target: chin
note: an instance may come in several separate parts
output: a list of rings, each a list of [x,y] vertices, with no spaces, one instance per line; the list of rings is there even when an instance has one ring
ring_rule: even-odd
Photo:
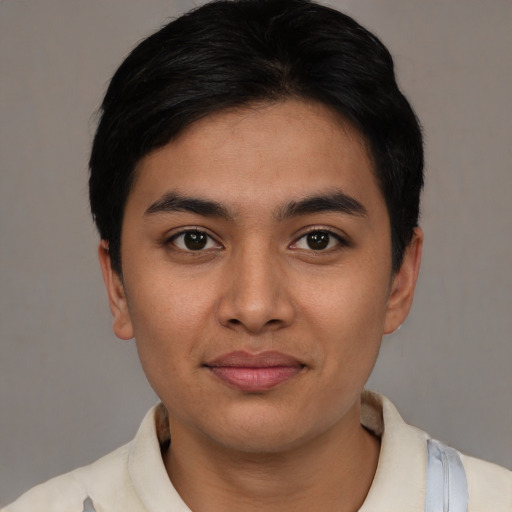
[[[231,450],[252,455],[262,455],[260,456],[280,454],[287,452],[301,445],[303,442],[302,436],[294,437],[290,437],[290,433],[277,432],[259,429],[257,432],[256,429],[253,433],[242,435],[233,435],[221,440],[224,447]]]
[[[209,432],[204,432],[208,437],[227,449],[250,454],[274,454],[286,452],[306,443],[320,433],[307,428],[299,417],[296,421],[274,415],[270,416],[255,413],[251,415],[246,414],[239,418],[232,418],[215,432],[211,430],[212,424],[209,425]]]

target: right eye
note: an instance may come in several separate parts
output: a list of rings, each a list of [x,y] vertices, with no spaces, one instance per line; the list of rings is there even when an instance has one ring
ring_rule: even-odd
[[[204,231],[196,230],[187,230],[176,234],[170,238],[169,242],[178,248],[184,251],[201,251],[211,249],[219,249],[222,247],[213,238]]]

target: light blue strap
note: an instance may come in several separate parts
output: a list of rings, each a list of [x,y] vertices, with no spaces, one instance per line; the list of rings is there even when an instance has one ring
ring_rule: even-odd
[[[88,497],[84,500],[83,504],[84,508],[83,507],[83,512],[96,512],[94,506],[90,497]]]
[[[428,439],[427,444],[428,457],[427,476],[426,499],[425,512],[467,512],[468,494],[467,482],[465,473],[459,453],[454,449],[443,444],[436,440]]]

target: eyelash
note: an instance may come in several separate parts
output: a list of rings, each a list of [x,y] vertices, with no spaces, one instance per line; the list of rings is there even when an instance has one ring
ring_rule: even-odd
[[[345,237],[327,228],[317,227],[312,227],[305,233],[304,233],[291,244],[290,247],[295,246],[302,240],[306,240],[309,235],[322,233],[329,237],[328,246],[323,248],[315,249],[310,247],[307,249],[295,248],[298,250],[303,250],[314,254],[327,253],[338,250],[341,248],[350,246],[349,240]],[[334,238],[335,242],[336,242],[334,246],[329,247],[329,246]]]
[[[202,247],[198,249],[193,249],[180,247],[175,243],[179,238],[187,235],[188,234],[203,235],[207,236],[206,245],[213,243],[221,247],[221,245],[216,239],[203,229],[197,228],[188,228],[180,231],[167,238],[163,241],[163,245],[166,246],[173,245],[175,250],[181,251],[186,253],[197,254],[213,249],[210,247]]]
[[[348,240],[339,234],[329,229],[318,227],[313,227],[290,244],[289,248],[320,255],[322,253],[330,253],[339,249],[350,245]],[[212,249],[217,250],[222,247],[220,243],[216,241],[214,237],[202,229],[196,228],[184,229],[165,239],[163,243],[164,246],[172,245],[174,250],[182,251],[191,255],[198,255]],[[180,247],[176,242],[180,237],[184,237],[188,234],[193,234],[207,237],[205,241],[205,245],[196,249],[192,249],[189,247]],[[321,234],[327,236],[327,245],[316,249],[309,246],[308,248],[302,247],[298,247],[299,243],[304,240],[308,244],[307,237],[314,234]],[[218,247],[207,247],[213,243]],[[320,238],[320,244],[324,241]],[[183,246],[187,243],[183,241]],[[334,238],[335,244],[332,244]]]

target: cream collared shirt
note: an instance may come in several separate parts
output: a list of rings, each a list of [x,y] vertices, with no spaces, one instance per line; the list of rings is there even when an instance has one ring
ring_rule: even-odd
[[[5,508],[3,512],[191,512],[174,488],[166,473],[161,454],[161,445],[169,441],[165,410],[161,404],[148,411],[136,436],[131,442],[90,465],[52,479],[30,490],[13,503]],[[426,442],[429,437],[426,433],[405,423],[391,402],[383,396],[364,391],[362,399],[362,424],[381,438],[381,450],[376,474],[366,499],[359,512],[423,512],[425,507],[425,491],[427,456]],[[512,512],[512,472],[490,463],[462,455],[469,491],[468,512]]]

